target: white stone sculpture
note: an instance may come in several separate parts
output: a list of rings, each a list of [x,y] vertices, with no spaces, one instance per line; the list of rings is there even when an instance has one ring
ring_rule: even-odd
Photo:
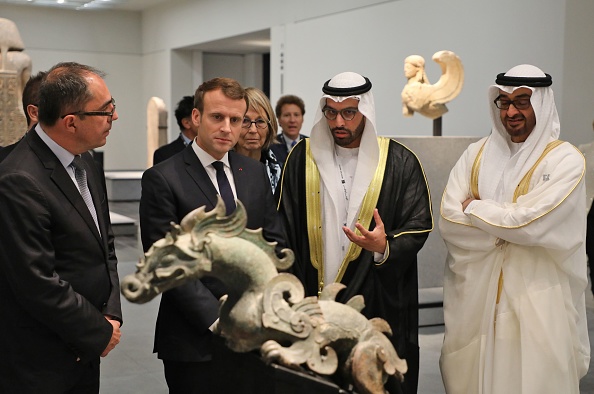
[[[0,146],[5,146],[17,141],[27,129],[27,122],[21,106],[23,89],[31,75],[32,65],[30,57],[26,54],[22,52],[25,48],[15,23],[10,20],[4,18],[0,18]]]
[[[148,102],[147,109],[147,168],[150,168],[153,164],[153,155],[155,150],[167,143],[167,134],[168,129],[167,124],[167,110],[164,101],[158,97],[151,97]]]
[[[455,98],[460,92],[462,88],[464,79],[464,73],[461,61],[457,55],[451,51],[444,50],[435,53],[432,59],[441,66],[442,74],[438,82],[432,85],[430,83],[425,72],[425,61],[423,57],[418,55],[413,55],[409,56],[405,59],[404,72],[408,81],[401,93],[403,108],[403,115],[407,117],[413,116],[414,112],[418,112],[422,115],[434,119],[441,117],[448,110],[445,104]]]

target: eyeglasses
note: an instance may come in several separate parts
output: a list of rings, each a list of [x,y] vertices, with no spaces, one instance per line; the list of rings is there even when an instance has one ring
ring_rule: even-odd
[[[268,126],[268,122],[262,119],[258,119],[253,121],[248,118],[244,118],[242,122],[242,127],[247,129],[251,128],[251,124],[255,124],[257,129],[266,129]]]
[[[359,112],[357,108],[345,108],[341,110],[337,110],[329,107],[324,107],[322,111],[325,117],[330,120],[335,120],[339,113],[344,120],[349,121],[353,119],[356,115]]]
[[[112,97],[111,102],[113,106],[112,110],[108,112],[109,111],[78,111],[66,114],[60,117],[63,119],[67,116],[71,115],[84,116],[106,116],[112,118],[115,112],[116,108],[115,99],[113,98]]]
[[[499,97],[494,100],[494,103],[499,110],[505,110],[509,109],[510,105],[514,105],[517,110],[524,110],[529,108],[531,104],[530,96],[526,97],[521,97],[514,100],[510,100],[506,98]]]

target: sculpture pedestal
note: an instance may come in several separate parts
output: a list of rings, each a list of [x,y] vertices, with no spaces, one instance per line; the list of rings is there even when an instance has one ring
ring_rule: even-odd
[[[357,394],[353,391],[347,391],[328,381],[306,373],[292,370],[277,364],[266,365],[257,353],[235,353],[226,347],[222,338],[215,336],[213,340],[213,367],[214,379],[218,387],[216,394],[238,393],[247,394],[301,394],[305,393],[328,394]]]

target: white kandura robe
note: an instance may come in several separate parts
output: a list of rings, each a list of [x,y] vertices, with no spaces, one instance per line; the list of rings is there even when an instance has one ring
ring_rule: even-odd
[[[471,170],[476,156],[483,143],[484,139],[469,147],[453,169],[442,199],[440,230],[449,251],[445,270],[444,295],[445,334],[440,363],[447,394],[544,394],[579,393],[579,380],[587,372],[590,356],[584,296],[587,285],[587,268],[584,242],[586,222],[585,208],[584,159],[577,149],[566,142],[552,150],[538,166],[531,179],[528,193],[518,198],[516,203],[499,203],[493,200],[478,200],[473,203],[469,215],[462,213],[461,204],[469,195]],[[501,298],[496,311],[496,301],[500,271],[503,275]]]

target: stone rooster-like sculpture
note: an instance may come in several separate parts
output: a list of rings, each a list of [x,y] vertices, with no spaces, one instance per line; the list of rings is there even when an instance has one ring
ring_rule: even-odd
[[[408,117],[413,116],[415,111],[429,118],[435,119],[443,115],[448,110],[445,104],[455,98],[460,92],[462,88],[464,79],[464,71],[461,61],[457,55],[450,51],[445,50],[434,53],[432,59],[441,66],[442,74],[438,82],[432,85],[429,81],[425,72],[425,62],[424,58],[418,55],[414,55],[408,56],[405,60],[404,71],[408,81],[401,93],[403,108],[403,115]]]
[[[273,244],[265,241],[260,230],[245,229],[247,218],[243,205],[237,200],[237,208],[233,214],[225,216],[225,205],[220,198],[217,207],[208,213],[203,206],[191,212],[162,239],[154,243],[137,266],[137,272],[124,278],[121,287],[123,295],[132,302],[145,303],[159,294],[188,280],[205,276],[216,277],[225,284],[228,294],[221,298],[219,321],[214,331],[225,339],[228,347],[237,352],[259,351],[266,362],[275,362],[294,369],[305,367],[318,374],[326,376],[336,375],[341,382],[353,385],[360,394],[385,394],[384,384],[390,374],[401,380],[407,369],[405,360],[400,359],[391,343],[384,333],[391,334],[390,326],[384,320],[377,318],[369,320],[360,313],[364,305],[363,296],[356,296],[346,304],[337,303],[334,298],[344,285],[333,284],[326,287],[320,297],[304,297],[304,289],[298,279],[290,274],[277,271],[289,269],[295,257],[290,249],[284,249],[282,259],[277,258]]]

